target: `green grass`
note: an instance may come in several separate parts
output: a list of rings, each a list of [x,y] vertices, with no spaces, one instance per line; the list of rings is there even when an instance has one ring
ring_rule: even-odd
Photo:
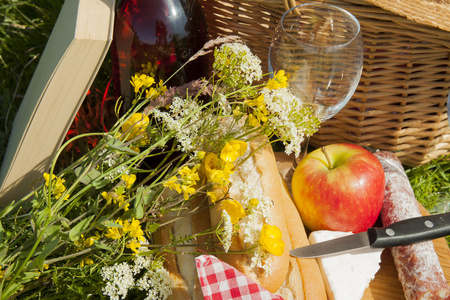
[[[450,211],[450,156],[445,156],[432,161],[422,166],[407,169],[406,171],[417,200],[428,210],[433,213],[447,212]]]
[[[11,130],[14,117],[16,113],[39,60],[40,55],[43,51],[57,17],[64,1],[62,0],[31,0],[27,1],[15,0],[0,0],[0,161],[2,161]]]

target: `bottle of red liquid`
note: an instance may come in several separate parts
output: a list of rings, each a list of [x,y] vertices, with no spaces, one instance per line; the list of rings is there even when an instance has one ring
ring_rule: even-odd
[[[112,62],[115,94],[117,98],[121,97],[125,111],[129,108],[134,97],[134,90],[130,83],[131,77],[138,72],[154,77],[156,82],[163,81],[173,74],[194,54],[201,49],[207,40],[207,24],[202,8],[197,0],[123,0],[118,5],[114,28],[114,36],[111,47],[112,51]],[[204,58],[189,63],[186,67],[168,82],[167,86],[178,86],[207,75],[207,67]]]

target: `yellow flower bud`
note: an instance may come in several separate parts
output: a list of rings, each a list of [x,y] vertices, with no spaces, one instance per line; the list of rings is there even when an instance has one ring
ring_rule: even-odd
[[[236,224],[239,220],[246,216],[245,210],[239,202],[235,200],[224,200],[220,202],[220,206],[222,210],[226,211],[230,217],[231,221],[232,224]]]
[[[264,224],[261,231],[260,243],[265,250],[272,254],[277,256],[281,256],[284,252],[285,245],[282,239],[282,235],[281,230],[277,227],[273,225]]]

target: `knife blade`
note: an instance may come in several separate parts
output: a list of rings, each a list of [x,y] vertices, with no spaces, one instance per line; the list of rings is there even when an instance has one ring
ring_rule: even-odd
[[[386,248],[398,246],[402,246],[430,240],[450,235],[450,213],[444,213],[406,219],[381,228],[372,227],[366,231],[302,247],[290,251],[290,256],[305,258],[322,257],[352,251],[371,248]]]

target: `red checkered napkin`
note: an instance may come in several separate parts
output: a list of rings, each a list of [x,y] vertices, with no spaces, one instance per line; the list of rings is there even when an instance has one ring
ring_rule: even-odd
[[[253,299],[262,299],[260,300],[270,299],[283,300],[280,296],[274,295],[259,285],[239,271],[233,267],[210,255],[203,255],[196,258],[196,265],[201,286],[204,298],[206,300]]]

